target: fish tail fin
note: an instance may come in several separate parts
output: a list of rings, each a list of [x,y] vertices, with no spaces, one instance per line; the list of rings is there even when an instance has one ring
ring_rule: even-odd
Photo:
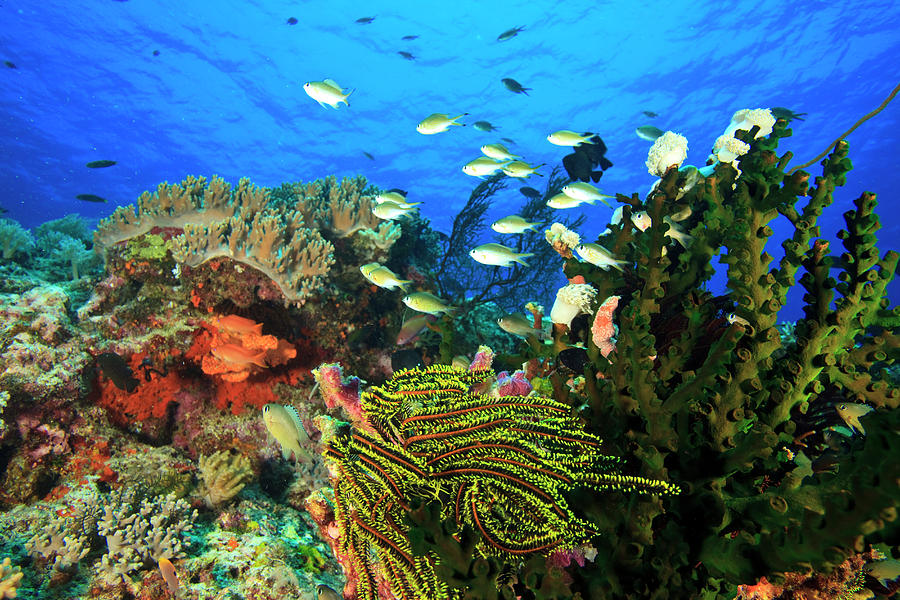
[[[614,208],[612,206],[605,198],[601,197],[600,200],[600,201],[608,207],[610,208]]]
[[[542,222],[537,222],[533,223],[529,223],[529,227],[528,228],[533,231],[539,231],[539,229],[537,229],[545,223]]]
[[[623,272],[624,271],[623,266],[625,263],[625,261],[618,260],[614,260],[613,262],[612,260],[611,266],[615,269],[621,272]]]
[[[263,351],[253,357],[248,361],[252,364],[265,369],[270,368],[265,359],[266,351]]]
[[[534,256],[534,253],[524,253],[520,254],[517,254],[513,260],[523,266],[528,267],[529,265],[524,259],[528,257]]]
[[[546,163],[542,163],[538,165],[536,165],[533,169],[533,174],[535,174],[542,177],[545,176],[542,174],[537,172],[537,169],[541,167],[546,165]]]
[[[397,280],[398,287],[405,293],[408,292],[408,285],[412,283],[412,280]]]

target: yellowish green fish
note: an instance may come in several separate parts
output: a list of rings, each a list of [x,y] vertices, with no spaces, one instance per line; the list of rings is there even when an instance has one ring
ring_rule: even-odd
[[[443,300],[436,296],[427,292],[415,292],[405,296],[403,299],[404,304],[415,311],[435,315],[452,311],[456,308],[447,304]]]
[[[503,245],[494,243],[486,243],[478,246],[469,251],[470,256],[478,262],[487,265],[509,267],[514,262],[518,263],[524,266],[528,266],[524,259],[533,255],[533,253],[517,253],[513,249]]]
[[[324,584],[318,584],[316,590],[316,600],[343,600],[343,596],[330,587]]]
[[[592,143],[590,140],[595,134],[588,132],[584,134],[579,134],[570,130],[561,130],[556,132],[552,133],[547,136],[547,140],[552,144],[560,146],[573,147],[583,143]]]
[[[395,202],[389,201],[385,201],[372,207],[372,213],[380,219],[391,220],[407,215],[416,208],[408,206],[403,206]],[[421,203],[415,203],[414,206]]]
[[[888,588],[888,583],[892,581],[896,581],[900,574],[900,561],[893,559],[886,559],[867,563],[864,568],[865,572],[879,582],[883,587]]]
[[[511,334],[522,337],[526,337],[530,335],[534,335],[540,340],[550,339],[550,324],[549,322],[541,329],[534,328],[533,323],[524,314],[518,313],[512,313],[499,318],[497,322],[500,328]]]
[[[593,204],[595,202],[589,202],[576,199],[562,193],[559,193],[547,200],[546,206],[557,209],[565,209],[574,208],[584,203]]]
[[[411,280],[403,280],[389,268],[384,266],[376,262],[360,266],[360,270],[364,277],[376,286],[390,290],[401,288],[405,293],[407,285],[411,283]]]
[[[306,82],[303,87],[305,92],[322,106],[328,105],[336,109],[341,102],[349,106],[347,99],[352,91],[345,94],[341,87],[333,80],[327,79],[323,81]]]
[[[726,319],[729,324],[733,324],[737,323],[745,327],[751,327],[750,322],[746,319],[732,312],[726,315]]]
[[[482,146],[481,147],[481,151],[486,156],[501,161],[519,159],[520,157],[511,153],[503,144],[487,144]]]
[[[693,237],[682,229],[677,223],[667,216],[668,217],[664,217],[664,222],[668,224],[669,228],[666,233],[666,234],[672,241],[680,244],[683,248],[687,248],[688,244],[693,241]]]
[[[519,178],[524,178],[534,174],[541,176],[544,175],[537,173],[537,169],[544,165],[543,164],[532,166],[525,162],[520,160],[514,160],[503,165],[502,170],[507,176]]]
[[[573,182],[563,187],[562,192],[566,195],[574,199],[588,202],[592,204],[598,200],[611,207],[606,200],[608,198],[613,198],[613,196],[603,194],[594,186],[588,183],[580,182]]]
[[[476,177],[483,177],[489,175],[491,175],[502,168],[505,163],[497,161],[486,156],[477,158],[464,165],[462,170],[465,174]]]
[[[384,192],[376,196],[375,199],[376,204],[381,204],[387,202],[392,202],[397,205],[404,208],[412,208],[422,203],[420,202],[410,203],[406,201],[406,197],[398,192]]]
[[[635,132],[639,138],[643,139],[647,141],[654,141],[658,138],[662,136],[664,132],[660,129],[654,126],[643,126],[635,129]]]
[[[294,407],[271,403],[264,405],[262,410],[264,422],[268,431],[278,442],[282,449],[283,456],[288,459],[292,452],[296,459],[308,464],[312,463],[312,457],[309,451],[300,445],[309,443],[309,437],[301,422],[299,415]]]
[[[859,421],[859,418],[873,411],[873,407],[864,404],[848,403],[835,403],[834,405],[837,413],[846,424],[853,430],[863,435],[866,434],[865,429]]]
[[[601,245],[594,243],[583,243],[574,248],[582,259],[604,270],[608,270],[610,266],[620,271],[623,271],[623,265],[628,264],[624,261],[615,259],[609,251]]]
[[[535,228],[543,224],[542,222],[528,222],[523,217],[516,215],[512,215],[500,219],[491,224],[491,228],[498,233],[511,234],[517,234],[522,233],[528,230],[535,230]]]
[[[456,121],[469,113],[463,113],[451,118],[447,114],[439,113],[434,113],[426,118],[417,125],[416,130],[423,135],[431,135],[446,131],[451,126],[455,125],[460,126],[465,125]]]

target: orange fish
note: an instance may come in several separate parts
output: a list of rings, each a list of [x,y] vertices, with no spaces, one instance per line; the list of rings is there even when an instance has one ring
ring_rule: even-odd
[[[215,319],[214,323],[219,330],[224,330],[233,335],[239,336],[245,334],[254,333],[258,335],[262,335],[262,323],[258,323],[252,320],[232,314]]]
[[[213,356],[222,361],[234,365],[255,365],[262,368],[268,368],[265,358],[266,351],[255,352],[238,345],[232,344],[223,344],[223,345],[212,347],[211,350]]]
[[[162,557],[158,559],[158,567],[161,574],[166,583],[171,594],[176,595],[179,588],[179,581],[173,564],[168,558]]]

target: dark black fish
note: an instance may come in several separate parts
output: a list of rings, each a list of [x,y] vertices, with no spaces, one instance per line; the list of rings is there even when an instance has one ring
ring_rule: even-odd
[[[607,148],[600,136],[596,135],[589,139],[590,143],[583,143],[573,148],[573,153],[566,156],[562,160],[564,168],[571,179],[586,182],[591,181],[598,182],[602,176],[604,171],[614,165],[605,156]],[[599,166],[601,170],[597,171],[593,170]]]
[[[412,54],[408,52],[404,51],[399,51],[396,53],[400,55],[404,58],[408,60],[415,60],[415,56]]]
[[[104,198],[93,194],[80,194],[75,196],[76,198],[83,201],[97,203],[105,203],[109,202]]]
[[[13,62],[6,60],[8,61],[4,61],[5,66],[11,69],[17,69],[17,67]]]
[[[520,83],[515,80],[511,78],[504,78],[501,80],[503,84],[509,91],[519,94],[523,94],[528,95],[526,90],[530,90],[533,88],[527,88],[523,87]]]
[[[86,167],[94,169],[99,168],[104,168],[116,165],[117,163],[116,161],[108,160],[95,160],[97,161],[92,161],[86,164]]]
[[[558,353],[557,358],[561,364],[576,373],[582,373],[586,365],[590,363],[587,352],[584,348],[576,347],[566,349]]]
[[[412,368],[419,366],[424,366],[422,354],[420,350],[412,349],[404,349],[394,352],[391,356],[391,364],[393,371]]]
[[[658,116],[658,114],[652,111],[642,111],[642,114],[648,117],[649,118],[654,118]]]
[[[515,145],[515,141],[507,137],[503,137],[505,138],[501,138],[501,141],[505,142],[508,144]]]
[[[417,39],[420,36],[416,35],[406,35],[405,37],[404,35],[401,39],[405,41],[409,41]]]
[[[806,117],[808,113],[796,113],[784,107],[774,107],[770,109],[770,111],[776,119],[783,119],[788,121],[793,120],[806,120],[802,117]]]
[[[519,26],[511,29],[507,30],[502,33],[497,37],[497,41],[506,41],[513,38],[520,32],[526,28],[523,26]]]
[[[295,25],[298,23],[298,19],[294,17],[291,17],[286,20],[286,24],[291,25]]]
[[[519,190],[524,196],[530,199],[539,199],[544,196],[536,189],[528,186],[522,186]]]
[[[490,122],[481,120],[476,122],[472,124],[474,129],[484,132],[490,132],[495,131],[499,129],[491,124]]]
[[[376,17],[372,16],[374,17],[365,17],[359,18],[354,22],[361,24],[368,24],[374,21]]]
[[[5,214],[9,212],[8,210],[3,207],[0,207],[0,214]]]
[[[117,388],[132,393],[140,383],[133,375],[132,371],[125,360],[116,353],[108,352],[95,357],[96,363],[103,375],[112,381]]]
[[[158,50],[153,50],[152,55],[154,56],[158,56],[160,55],[160,51]]]
[[[361,153],[369,159],[374,161],[375,159],[375,157],[371,154],[368,152],[364,151]]]

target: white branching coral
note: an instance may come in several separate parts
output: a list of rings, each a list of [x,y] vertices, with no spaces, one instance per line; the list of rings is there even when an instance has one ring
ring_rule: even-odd
[[[674,165],[680,167],[687,156],[688,142],[685,137],[671,131],[667,131],[655,141],[650,150],[645,164],[646,164],[649,173],[658,177],[662,177],[669,168]]]
[[[156,568],[159,558],[178,558],[184,556],[183,547],[198,512],[191,509],[188,503],[172,494],[165,496],[144,496],[138,488],[131,487],[108,494],[94,494],[83,499],[75,515],[55,516],[26,543],[26,550],[33,556],[43,558],[57,570],[66,571],[75,569],[96,545],[99,537],[106,544],[106,551],[95,566],[103,578],[109,581],[127,580],[131,572],[145,569]]]
[[[597,290],[588,284],[570,284],[559,289],[550,313],[550,320],[556,324],[564,324],[568,327],[571,326],[571,321],[578,315],[584,313],[591,313],[597,298]]]

